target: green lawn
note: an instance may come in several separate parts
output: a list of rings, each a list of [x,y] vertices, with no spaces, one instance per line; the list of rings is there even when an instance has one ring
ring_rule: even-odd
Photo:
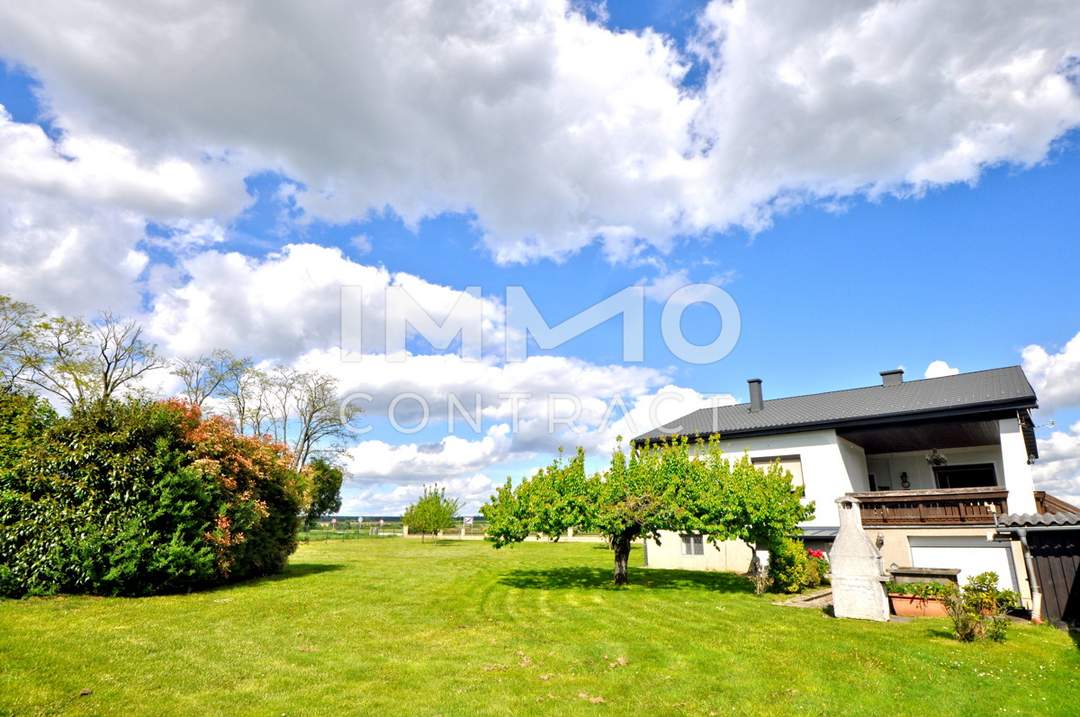
[[[747,592],[744,581],[731,575],[645,570],[635,549],[629,589],[609,586],[610,552],[596,544],[525,544],[498,551],[481,542],[426,542],[386,538],[303,544],[284,576],[195,595],[137,599],[64,598],[0,602],[0,713],[153,714],[378,714],[383,715],[560,714],[869,714],[892,715],[993,714],[1076,714],[1080,703],[1080,645],[1062,631],[1023,625],[1012,628],[1008,644],[960,644],[949,638],[944,620],[881,624],[834,620],[817,611],[775,606]]]

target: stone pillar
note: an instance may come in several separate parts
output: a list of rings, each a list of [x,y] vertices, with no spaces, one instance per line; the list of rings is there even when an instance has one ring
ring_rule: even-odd
[[[836,500],[839,510],[839,531],[829,555],[834,615],[838,617],[886,621],[889,617],[889,603],[883,584],[888,578],[884,571],[880,553],[862,528],[859,500],[848,495]]]
[[[460,537],[461,539],[465,539],[466,535],[466,529],[463,525],[460,529]]]
[[[409,530],[407,525],[403,524],[402,527],[402,536],[407,538],[409,534]]]

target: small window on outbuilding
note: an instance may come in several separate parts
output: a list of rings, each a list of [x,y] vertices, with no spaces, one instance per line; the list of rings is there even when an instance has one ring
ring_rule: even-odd
[[[704,555],[704,544],[702,535],[688,534],[681,535],[682,547],[682,555]]]

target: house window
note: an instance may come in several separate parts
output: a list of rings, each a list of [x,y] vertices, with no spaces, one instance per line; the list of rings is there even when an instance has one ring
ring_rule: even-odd
[[[704,544],[702,535],[685,534],[680,536],[682,543],[682,555],[704,555]]]
[[[791,473],[793,486],[800,486],[804,485],[801,463],[801,459],[799,455],[786,455],[784,456],[772,456],[752,458],[751,462],[754,466],[764,470],[768,470],[769,466],[779,460],[781,468]]]
[[[993,463],[980,464],[939,466],[934,467],[935,480],[938,488],[961,488],[990,487],[997,486],[996,474]]]

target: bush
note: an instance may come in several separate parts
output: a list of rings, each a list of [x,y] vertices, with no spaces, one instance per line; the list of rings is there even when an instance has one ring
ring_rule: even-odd
[[[300,504],[296,494],[297,475],[289,469],[285,450],[267,441],[240,436],[222,419],[203,420],[196,409],[181,403],[112,402],[74,411],[70,418],[55,418],[37,400],[8,395],[0,398],[0,418],[6,419],[0,435],[0,589],[6,595],[73,593],[136,595],[181,591],[280,570],[296,544]]]
[[[993,572],[985,572],[970,578],[962,590],[955,590],[947,597],[946,602],[953,623],[955,636],[961,641],[970,642],[986,637],[996,642],[1004,642],[1007,636],[1008,620],[1002,613],[1019,605],[1018,595],[1010,590],[999,590],[997,586],[998,576]]]
[[[786,593],[795,593],[822,585],[829,566],[821,551],[808,551],[800,540],[782,539],[770,550],[769,575],[775,588]]]

